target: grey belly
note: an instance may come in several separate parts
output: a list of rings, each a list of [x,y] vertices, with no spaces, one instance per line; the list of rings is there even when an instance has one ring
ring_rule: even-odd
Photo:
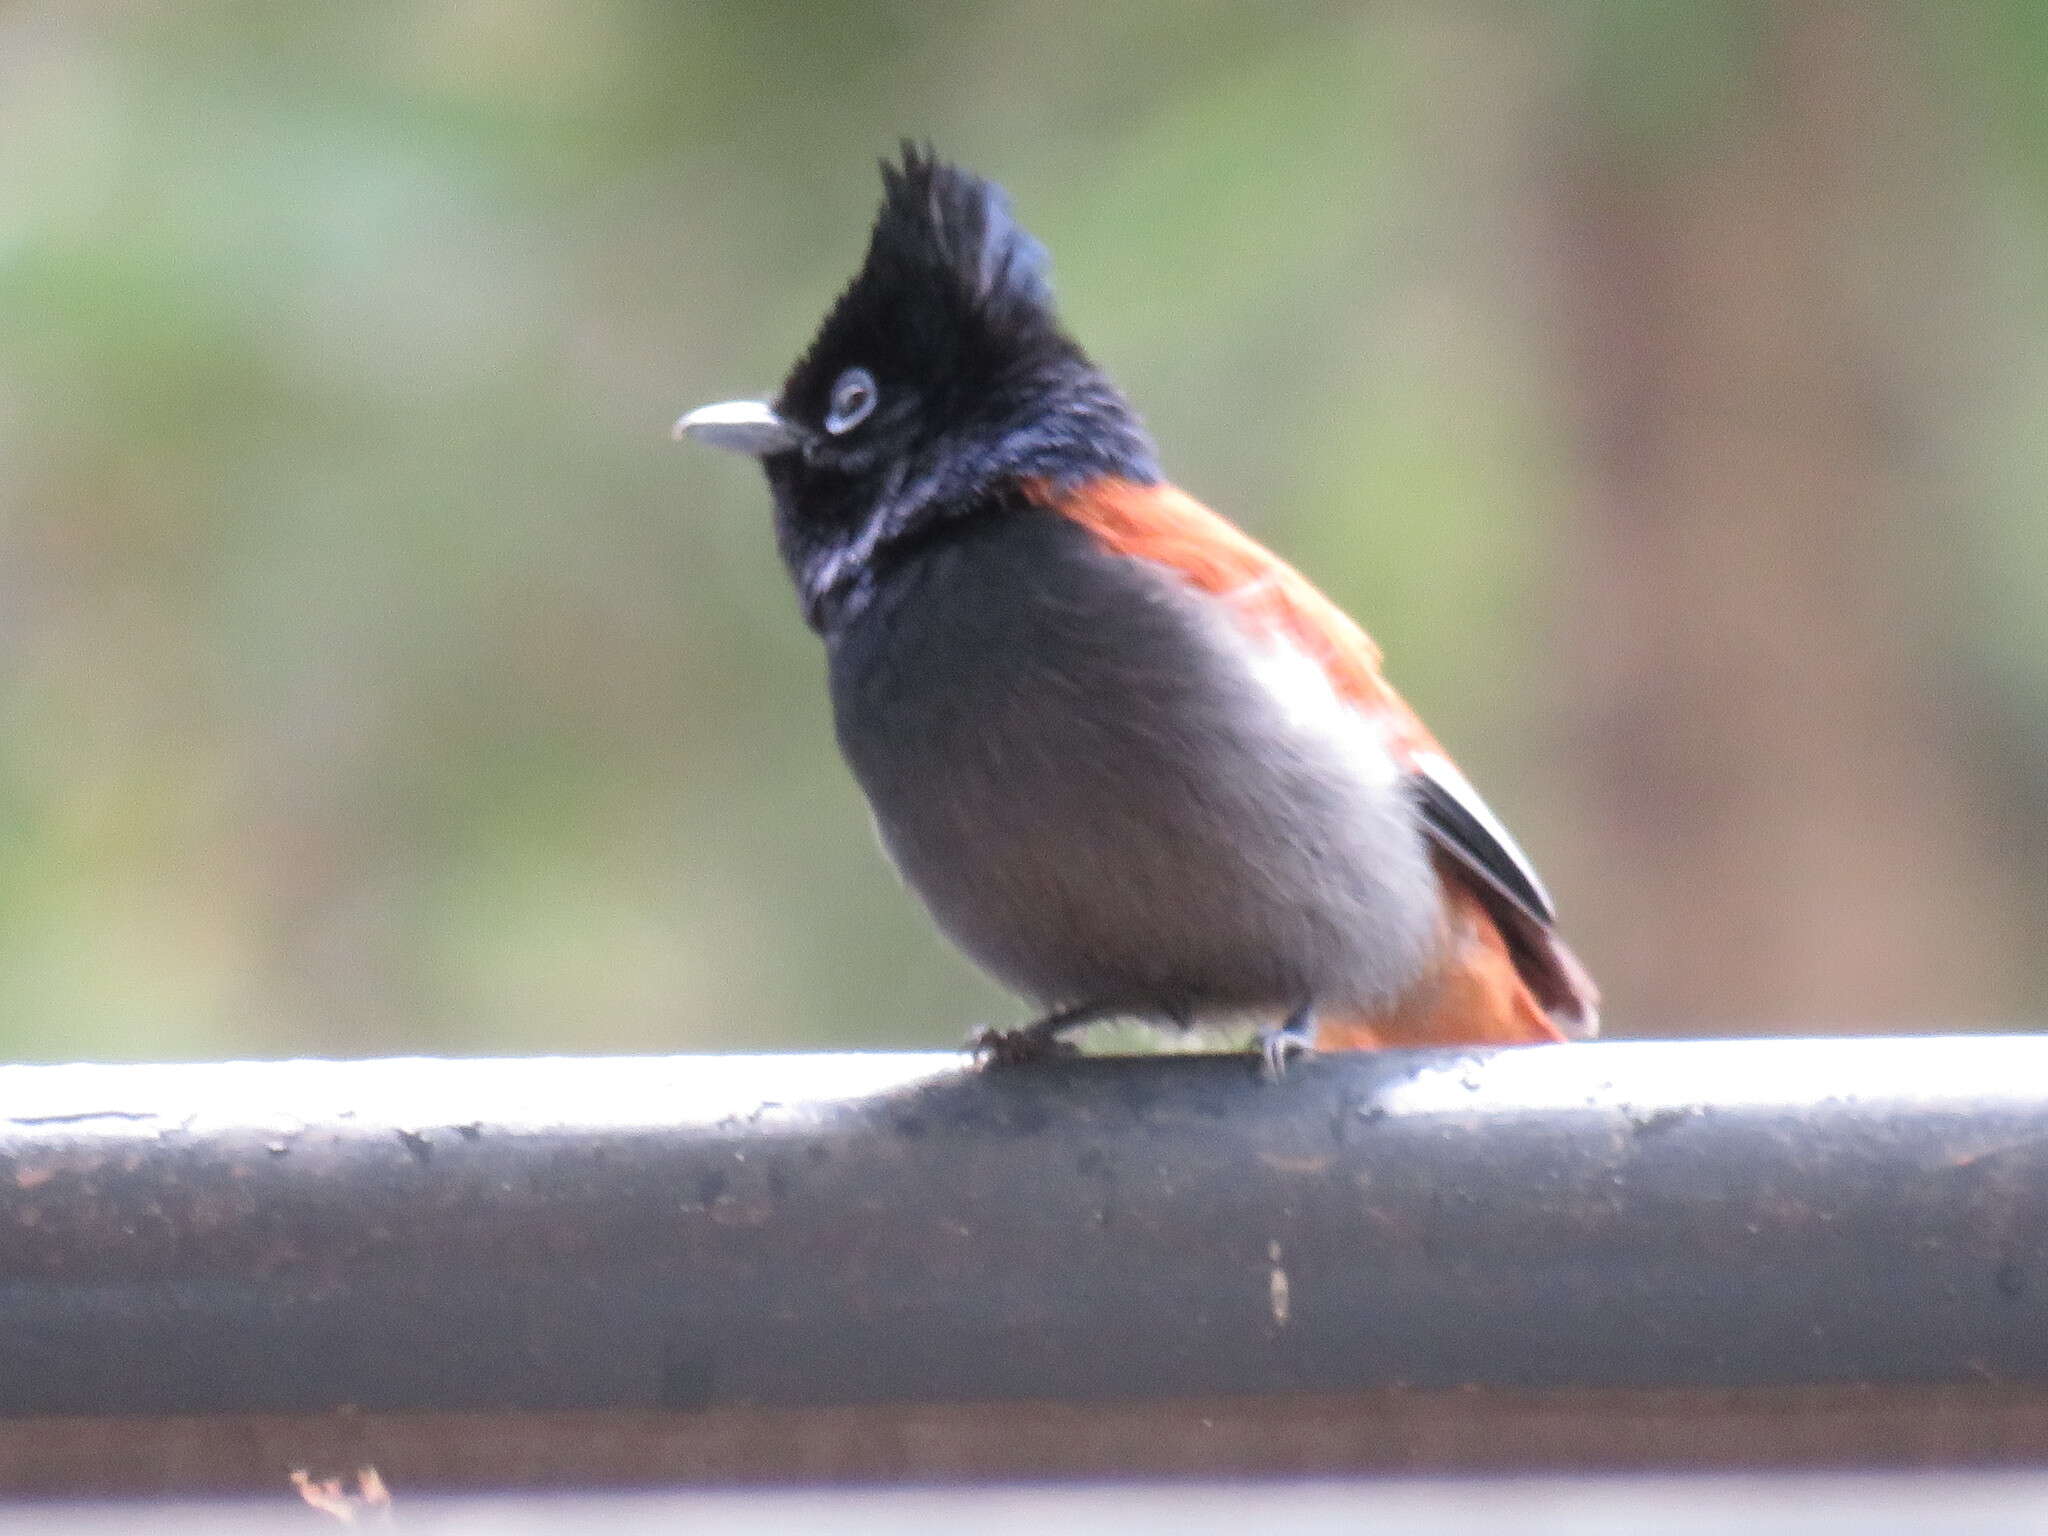
[[[1063,519],[1031,513],[930,551],[892,575],[875,604],[832,642],[832,685],[841,745],[872,806],[885,848],[947,935],[999,980],[1049,1006],[1085,1005],[1194,1014],[1287,1009],[1309,1002],[1367,1008],[1392,1002],[1418,978],[1436,938],[1437,889],[1417,817],[1400,788],[1366,774],[1329,739],[1292,721],[1252,673],[1216,605],[1148,565],[1099,552]]]

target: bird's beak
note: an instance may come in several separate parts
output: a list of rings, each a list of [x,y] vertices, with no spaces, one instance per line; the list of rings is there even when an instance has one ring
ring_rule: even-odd
[[[714,446],[760,458],[786,451],[799,445],[799,430],[765,402],[740,400],[707,405],[687,413],[676,422],[672,435],[679,441],[687,436]]]

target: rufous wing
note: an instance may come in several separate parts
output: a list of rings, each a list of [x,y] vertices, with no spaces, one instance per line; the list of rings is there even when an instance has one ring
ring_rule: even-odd
[[[1252,632],[1287,639],[1319,663],[1340,698],[1379,715],[1433,844],[1445,896],[1445,940],[1437,968],[1393,1012],[1369,1018],[1323,1018],[1317,1043],[1325,1048],[1525,1042],[1589,1037],[1597,1028],[1597,992],[1588,974],[1557,935],[1550,898],[1525,855],[1413,711],[1383,678],[1378,649],[1365,631],[1296,570],[1215,512],[1171,485],[1103,478],[1070,488],[1027,483],[1027,496],[1085,526],[1107,549],[1168,567],[1194,587],[1226,601]]]

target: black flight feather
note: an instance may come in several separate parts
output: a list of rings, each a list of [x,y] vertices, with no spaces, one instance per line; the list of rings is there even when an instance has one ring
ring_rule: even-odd
[[[1406,782],[1421,811],[1425,830],[1433,842],[1475,878],[1478,895],[1504,935],[1519,968],[1539,1002],[1568,1037],[1584,1039],[1596,1034],[1598,1026],[1598,992],[1586,970],[1555,932],[1556,913],[1546,888],[1517,844],[1453,767],[1433,772],[1434,764],[1425,759]]]

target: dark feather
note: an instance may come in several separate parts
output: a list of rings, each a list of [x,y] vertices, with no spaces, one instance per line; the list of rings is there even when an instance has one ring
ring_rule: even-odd
[[[840,296],[777,395],[775,410],[805,433],[802,449],[765,462],[778,507],[777,536],[811,622],[822,627],[860,601],[872,570],[933,533],[936,524],[1011,506],[1020,481],[1069,484],[1104,475],[1149,482],[1159,476],[1152,444],[1128,403],[1061,328],[1053,307],[1045,249],[1013,219],[1007,198],[997,185],[906,143],[899,163],[883,163],[884,195],[860,271]],[[840,437],[826,428],[835,381],[855,366],[869,373],[880,399],[863,426]]]
[[[1498,894],[1537,922],[1549,926],[1557,916],[1548,892],[1525,855],[1472,787],[1446,760],[1431,755],[1419,758],[1409,784],[1422,807],[1425,823],[1433,838]]]
[[[1550,896],[1528,859],[1474,789],[1447,760],[1427,754],[1419,759],[1407,783],[1421,810],[1426,831],[1434,843],[1467,874],[1509,944],[1511,954],[1538,1001],[1569,1036],[1587,1038],[1598,1032],[1598,994],[1588,972],[1554,931],[1556,915]]]
[[[881,163],[886,196],[873,233],[869,260],[927,280],[941,275],[967,303],[988,309],[1051,311],[1049,259],[1043,246],[1014,220],[1006,194],[992,182],[939,159],[928,148],[905,141],[900,164]]]

